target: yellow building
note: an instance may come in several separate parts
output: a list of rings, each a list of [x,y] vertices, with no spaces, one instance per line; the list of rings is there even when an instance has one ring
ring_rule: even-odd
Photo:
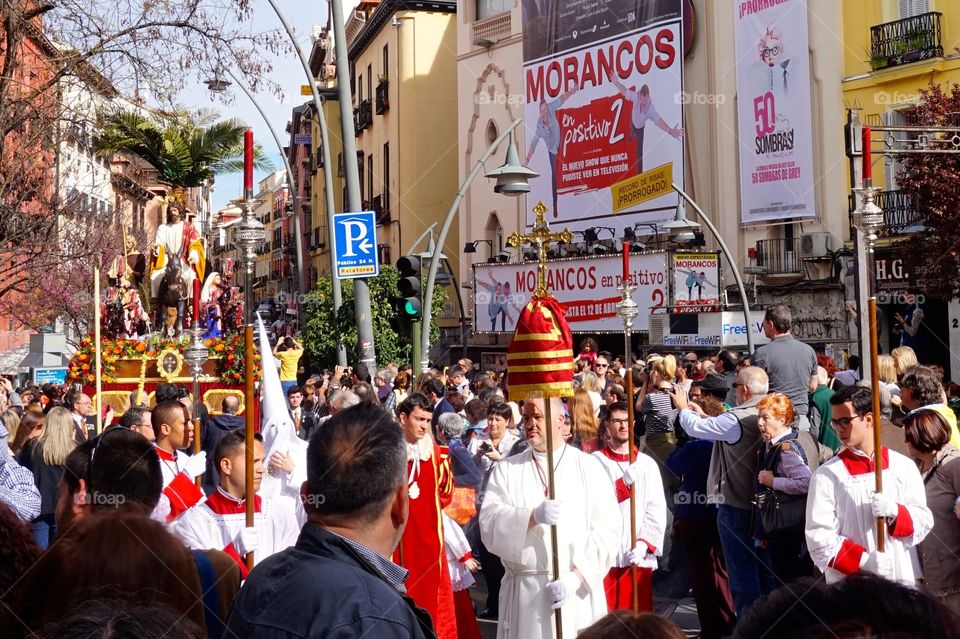
[[[355,135],[362,207],[376,212],[378,249],[381,264],[392,264],[409,252],[421,253],[427,249],[427,240],[416,243],[433,224],[435,237],[458,189],[457,75],[456,2],[449,0],[430,2],[429,8],[410,10],[401,0],[366,1],[348,15],[346,27],[351,74],[353,129]],[[334,170],[333,199],[336,213],[347,210],[341,122],[332,49],[328,37],[315,37],[310,58],[311,71],[320,83],[330,141],[330,160]],[[315,117],[312,132],[315,171],[311,179],[310,274],[330,274],[329,238],[319,125]],[[459,341],[457,297],[452,285],[439,323],[449,337],[445,346]],[[452,260],[459,254],[460,235],[456,225],[450,231],[441,251]]]
[[[955,0],[859,0],[843,2],[844,71],[843,96],[846,107],[861,108],[860,117],[864,124],[903,124],[900,111],[919,101],[919,90],[928,86],[931,81],[942,84],[960,82],[960,3]],[[890,190],[896,190],[895,177],[898,168],[896,164],[883,168],[878,164],[873,172],[874,185]]]
[[[456,193],[458,181],[456,157],[458,144],[457,122],[456,3],[448,0],[430,3],[430,10],[407,10],[399,0],[387,0],[380,3],[361,3],[348,25],[351,76],[361,196],[365,207],[377,212],[381,263],[393,263],[412,248],[421,252],[427,245],[412,247],[413,242],[434,222],[438,229]],[[442,250],[450,257],[458,254],[459,232],[453,228]]]
[[[920,100],[920,92],[932,82],[946,86],[960,81],[960,5],[957,0],[860,0],[843,2],[844,78],[842,83],[844,104],[864,126],[914,126],[905,112]],[[904,268],[892,245],[918,228],[920,215],[910,198],[900,191],[896,179],[901,167],[895,156],[883,156],[883,151],[907,148],[905,140],[917,137],[915,133],[900,131],[875,131],[872,136],[873,162],[873,185],[880,188],[878,203],[885,213],[876,253],[876,284],[881,315],[879,323],[881,353],[900,343],[889,331],[894,313],[905,312],[904,289],[916,279]],[[921,355],[921,362],[941,364],[956,377],[960,368],[960,331],[950,328],[960,320],[960,307],[957,303],[928,297],[923,302],[925,323],[931,335],[943,348],[934,345]],[[851,187],[851,174],[859,181],[861,160],[857,157],[847,175],[847,187]]]
[[[254,301],[274,300],[279,290],[280,282],[285,276],[282,254],[283,212],[287,191],[285,169],[275,172],[259,181],[257,191],[254,196],[257,202],[254,215],[265,225],[265,238],[263,247],[258,251],[254,269],[255,280],[254,285]]]

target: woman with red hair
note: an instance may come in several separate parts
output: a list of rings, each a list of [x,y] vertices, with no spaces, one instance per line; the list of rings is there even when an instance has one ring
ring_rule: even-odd
[[[765,443],[760,465],[757,494],[758,513],[755,533],[762,550],[761,555],[768,570],[763,573],[761,579],[765,591],[770,592],[793,580],[811,574],[812,566],[804,548],[804,511],[811,473],[802,447],[797,440],[798,431],[790,427],[794,419],[794,408],[790,400],[782,393],[773,393],[758,401],[758,428]],[[762,501],[777,500],[782,517],[777,523],[784,526],[768,530],[764,522]]]

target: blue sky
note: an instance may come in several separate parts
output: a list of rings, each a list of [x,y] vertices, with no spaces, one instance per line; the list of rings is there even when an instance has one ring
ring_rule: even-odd
[[[181,98],[182,105],[191,108],[215,108],[225,117],[237,117],[253,127],[255,140],[259,142],[278,170],[283,167],[281,155],[266,125],[254,106],[242,91],[232,88],[233,100],[231,104],[225,105],[212,99],[206,86],[196,78],[185,90]],[[293,107],[306,102],[308,98],[300,95],[300,85],[307,83],[304,71],[293,50],[288,55],[274,60],[272,78],[283,87],[284,97],[282,102],[275,96],[269,93],[256,94],[257,100],[270,119],[282,142],[286,141],[285,127]],[[325,25],[328,5],[325,1],[277,0],[278,5],[296,31],[297,40],[308,56],[310,49],[310,33],[312,25]],[[213,200],[214,211],[226,206],[229,201],[242,196],[242,173],[217,176]],[[253,21],[259,28],[266,29],[275,25],[279,30],[282,26],[266,0],[255,0]],[[257,172],[254,177],[255,181],[262,179],[267,173]],[[346,2],[347,7],[354,3]]]

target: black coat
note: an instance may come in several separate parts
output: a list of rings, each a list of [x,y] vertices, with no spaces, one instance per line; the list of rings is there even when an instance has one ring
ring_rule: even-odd
[[[370,563],[340,538],[318,526],[309,523],[304,526],[296,545],[271,556],[254,568],[234,601],[227,623],[226,636],[239,638],[284,639],[315,637],[398,639],[403,638],[425,639],[436,637],[429,615],[391,586]]]

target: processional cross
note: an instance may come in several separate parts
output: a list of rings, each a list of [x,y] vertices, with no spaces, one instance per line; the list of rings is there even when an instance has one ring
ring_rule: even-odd
[[[545,215],[548,209],[541,200],[532,210],[536,215],[535,222],[530,233],[526,235],[515,232],[508,237],[507,244],[514,248],[519,247],[526,243],[536,248],[538,253],[538,268],[537,287],[534,296],[553,296],[546,288],[546,272],[547,252],[551,242],[570,243],[574,234],[568,229],[558,232],[551,232]]]

